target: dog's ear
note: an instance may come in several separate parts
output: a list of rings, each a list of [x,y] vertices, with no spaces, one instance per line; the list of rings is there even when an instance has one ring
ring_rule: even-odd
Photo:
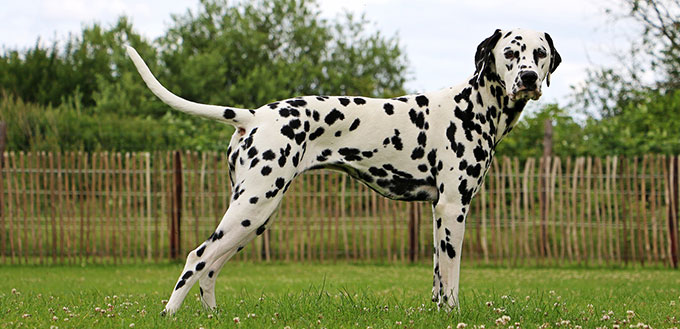
[[[546,79],[546,83],[549,88],[550,82],[550,75],[554,72],[561,62],[562,60],[560,55],[555,48],[554,45],[553,41],[551,37],[548,33],[545,33],[545,37],[550,49],[551,57],[550,56],[549,72],[547,75]]]
[[[496,29],[494,33],[479,44],[475,56],[475,74],[477,74],[477,79],[479,82],[480,77],[485,75],[488,71],[490,66],[493,65],[494,58],[493,54],[493,50],[497,43],[500,39],[502,35],[502,31],[500,29]]]

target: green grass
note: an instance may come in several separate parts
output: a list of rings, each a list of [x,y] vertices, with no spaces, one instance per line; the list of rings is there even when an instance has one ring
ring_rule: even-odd
[[[429,299],[431,288],[431,270],[428,265],[268,264],[229,263],[218,278],[217,291],[219,313],[204,312],[198,300],[198,288],[194,287],[175,317],[163,318],[159,315],[181,269],[181,264],[70,267],[4,266],[0,269],[0,327],[121,328],[171,327],[178,328],[220,327],[327,328],[444,328],[466,322],[468,328],[483,325],[487,328],[508,327],[518,322],[522,328],[533,328],[546,324],[550,327],[575,328],[613,327],[618,323],[621,328],[629,328],[630,324],[644,323],[657,328],[680,327],[680,272],[666,269],[610,269],[464,268],[462,272],[460,311],[449,312],[439,311]],[[496,326],[496,320],[509,315],[508,324]]]

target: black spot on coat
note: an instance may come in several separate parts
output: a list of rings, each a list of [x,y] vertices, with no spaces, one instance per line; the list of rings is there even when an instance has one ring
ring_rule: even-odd
[[[309,139],[312,140],[314,140],[323,134],[325,130],[321,127],[319,127],[313,132],[309,135]]]
[[[349,131],[353,131],[354,130],[358,127],[360,123],[360,118],[359,120],[358,118],[354,120],[351,125],[349,129]]]
[[[422,112],[417,112],[413,109],[412,108],[409,112],[409,117],[411,121],[414,125],[420,129],[423,129],[425,124],[424,117],[424,113]]]
[[[224,118],[227,119],[234,119],[236,115],[235,111],[231,109],[225,109],[223,115]]]
[[[297,99],[293,100],[289,100],[285,102],[291,105],[291,106],[300,107],[304,106],[308,103],[307,102],[301,99]]]
[[[295,138],[295,133],[293,129],[288,125],[284,125],[281,129],[281,134],[287,137],[292,140],[293,139]]]
[[[411,156],[411,159],[416,160],[424,157],[424,149],[421,147],[415,147],[417,148],[413,149]]]
[[[354,148],[342,148],[338,150],[338,153],[343,156],[344,156],[345,160],[350,161],[359,161],[363,159],[358,155],[362,152],[358,149]]]
[[[336,109],[332,109],[325,117],[324,120],[326,124],[331,125],[337,121],[338,120],[344,120],[345,117],[344,114]]]
[[[262,158],[265,160],[271,160],[275,159],[276,155],[275,154],[272,150],[267,150],[262,154]]]
[[[423,95],[420,95],[416,97],[416,101],[418,106],[421,107],[427,106],[429,105],[429,101],[427,97]]]

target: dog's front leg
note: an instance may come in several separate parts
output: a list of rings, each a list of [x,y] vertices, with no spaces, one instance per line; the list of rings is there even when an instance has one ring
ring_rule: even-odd
[[[436,240],[435,262],[435,278],[439,278],[440,282],[438,301],[438,305],[441,307],[455,308],[459,306],[458,294],[459,288],[459,275],[462,245],[465,227],[466,208],[454,200],[460,200],[460,198],[447,199],[442,196],[434,207],[435,229],[437,232],[435,235]]]

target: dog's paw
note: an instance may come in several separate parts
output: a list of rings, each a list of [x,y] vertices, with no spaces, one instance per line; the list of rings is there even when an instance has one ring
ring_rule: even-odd
[[[215,312],[217,308],[216,301],[215,297],[213,293],[208,293],[206,292],[205,294],[201,294],[201,296],[200,300],[202,305],[204,309]]]
[[[175,315],[176,311],[177,310],[169,309],[166,307],[161,311],[159,315],[162,317],[164,317],[168,316],[173,317]]]

